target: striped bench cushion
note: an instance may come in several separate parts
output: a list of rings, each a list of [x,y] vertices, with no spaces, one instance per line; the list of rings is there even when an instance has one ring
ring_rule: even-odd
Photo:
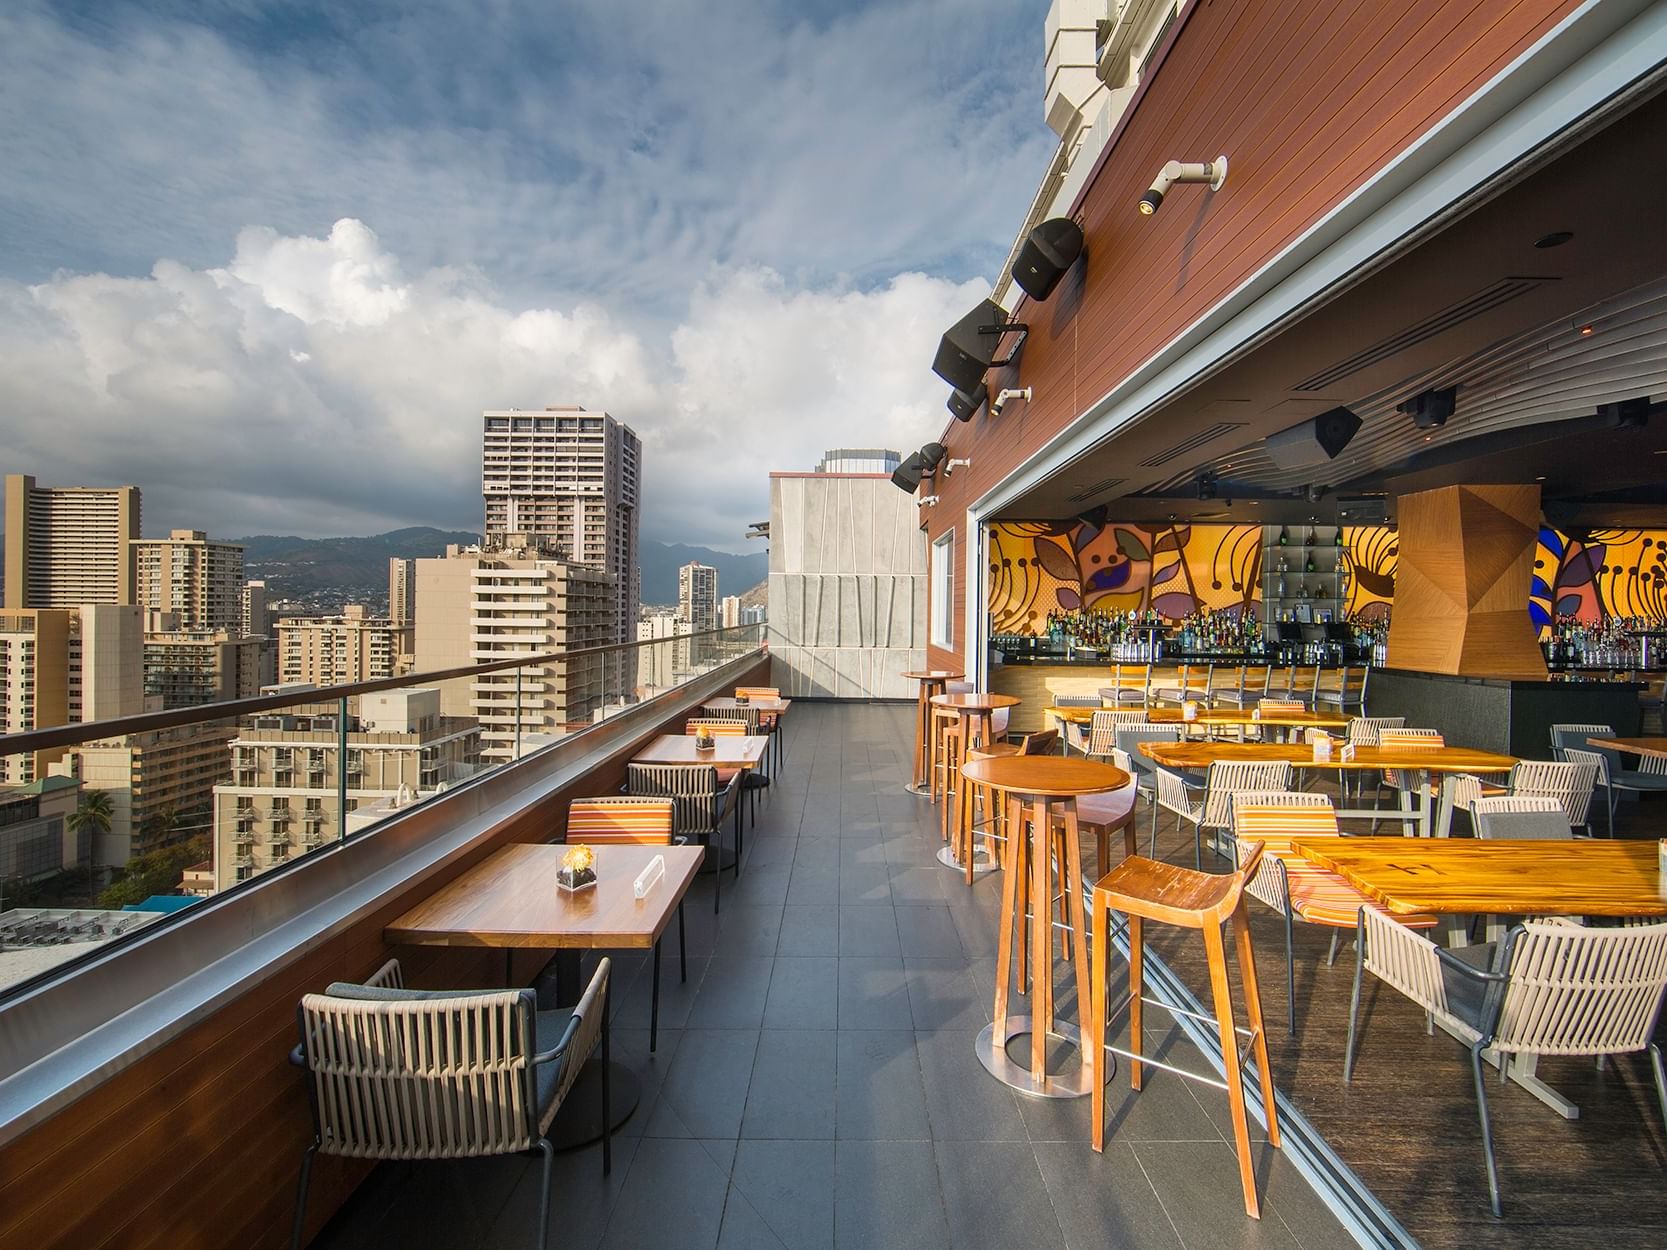
[[[670,844],[673,830],[674,804],[670,799],[623,797],[574,800],[570,805],[567,826],[567,841],[571,843],[596,844],[629,843]]]
[[[713,735],[745,736],[747,732],[747,724],[743,721],[692,719],[686,723],[686,735],[695,735],[702,728],[708,729]]]
[[[1311,923],[1342,928],[1354,928],[1362,906],[1411,928],[1432,928],[1439,919],[1430,914],[1395,915],[1363,894],[1340,876],[1299,857],[1282,858],[1285,866],[1293,913]]]

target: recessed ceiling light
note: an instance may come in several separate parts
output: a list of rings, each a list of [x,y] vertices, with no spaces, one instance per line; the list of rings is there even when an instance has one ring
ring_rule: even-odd
[[[1542,482],[1546,480],[1546,475],[1537,475],[1535,479],[1537,481]]]
[[[1579,335],[1583,337],[1589,336],[1594,333],[1594,326],[1589,323],[1582,324],[1577,327]]]
[[[1427,443],[1432,441],[1433,436],[1429,435],[1424,435],[1423,441]]]
[[[1574,237],[1573,232],[1564,230],[1550,233],[1535,241],[1534,247],[1543,250],[1558,247],[1568,242]]]

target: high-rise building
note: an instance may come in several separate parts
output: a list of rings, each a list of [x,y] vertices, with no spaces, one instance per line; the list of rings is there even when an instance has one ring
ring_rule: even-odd
[[[123,605],[84,605],[75,609],[7,609],[0,612],[0,735],[137,714],[145,709],[139,662],[143,623],[138,607]],[[30,753],[0,756],[0,783],[27,783],[45,775],[48,765],[64,757],[65,747]]]
[[[766,606],[762,605],[746,605],[741,608],[740,624],[744,625],[763,624],[767,618]]]
[[[389,618],[395,626],[410,628],[414,621],[416,588],[415,575],[415,560],[396,557],[391,557],[389,563]]]
[[[428,688],[364,694],[351,702],[346,730],[346,760],[340,760],[342,727],[335,702],[248,718],[231,743],[231,782],[213,787],[214,882],[220,890],[338,837],[342,826],[338,769],[345,767],[348,811],[402,794],[418,798],[471,777],[480,767],[480,729],[473,719],[443,716],[439,690]]]
[[[692,562],[679,569],[679,615],[688,622],[694,632],[716,629],[718,624],[718,577],[716,568]]]
[[[415,668],[424,672],[605,645],[614,641],[616,588],[611,574],[565,561],[524,535],[502,535],[482,547],[449,547],[445,557],[416,561]],[[589,720],[608,695],[602,656],[554,661],[441,683],[442,710],[448,715],[472,715],[482,723],[483,755],[494,763],[513,758],[525,748],[528,735],[558,735]]]
[[[731,628],[741,624],[742,603],[739,596],[726,596],[721,600],[720,611],[720,624],[722,628]]]
[[[482,478],[487,542],[505,534],[522,534],[567,560],[607,571],[615,581],[616,620],[609,643],[632,639],[639,606],[638,523],[641,483],[641,442],[632,430],[607,414],[569,404],[536,411],[488,411],[483,414]]]
[[[4,606],[8,608],[74,608],[84,604],[131,604],[137,602],[133,542],[140,534],[141,495],[138,486],[106,488],[39,488],[31,476],[9,473],[5,480]]]
[[[261,683],[262,639],[240,636],[230,630],[181,630],[168,613],[155,613],[150,620],[143,641],[143,688],[147,699],[160,699],[162,709],[179,708],[257,696]]]
[[[174,529],[166,539],[135,539],[132,544],[135,555],[137,602],[146,610],[177,613],[181,628],[188,630],[225,630],[235,633],[244,629],[244,547],[240,544],[211,542],[204,531]]]
[[[659,645],[637,648],[637,696],[645,698],[679,684],[688,677],[689,665],[689,623],[679,616],[668,613],[661,613],[639,620],[636,635],[639,642],[654,642]]]
[[[268,604],[267,585],[264,580],[251,580],[245,583],[242,593],[241,636],[260,638],[259,684],[264,687],[277,682],[277,650],[272,617]]]
[[[873,448],[851,449],[842,448],[826,451],[814,472],[851,474],[870,473],[880,473],[889,475],[899,467],[902,458],[900,453],[894,450]]]
[[[283,684],[303,683],[320,686],[379,679],[397,675],[401,659],[411,651],[410,631],[388,619],[367,616],[364,605],[352,604],[338,617],[295,617],[279,619],[277,630],[279,681]]]

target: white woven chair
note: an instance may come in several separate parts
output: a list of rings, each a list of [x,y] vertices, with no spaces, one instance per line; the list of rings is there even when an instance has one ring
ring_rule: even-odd
[[[718,770],[710,765],[671,763],[634,763],[627,764],[627,793],[636,797],[669,798],[675,803],[674,835],[698,841],[709,848],[714,857],[714,912],[721,910],[721,881],[723,873],[722,825],[727,817],[733,816],[735,845],[734,873],[739,876],[743,849],[739,789],[744,773],[739,773],[726,785],[720,784]]]
[[[1376,745],[1383,748],[1415,749],[1419,748],[1438,749],[1446,744],[1440,731],[1430,728],[1387,726],[1378,729]],[[1410,811],[1412,796],[1403,783],[1401,771],[1396,769],[1384,769],[1379,784],[1379,791],[1386,785],[1396,790],[1398,803],[1403,812]],[[1375,817],[1371,828],[1375,834],[1378,822]],[[1373,805],[1377,807],[1377,795]]]
[[[1284,761],[1218,761],[1210,763],[1202,789],[1190,787],[1179,773],[1160,767],[1155,772],[1157,805],[1176,814],[1178,829],[1184,819],[1193,823],[1195,836],[1195,867],[1201,870],[1203,835],[1205,828],[1217,833],[1227,833],[1232,827],[1232,802],[1234,793],[1249,791],[1284,791],[1290,789],[1291,765]],[[1218,842],[1214,849],[1221,854]]]
[[[1059,725],[1065,755],[1074,750],[1080,753],[1084,752],[1089,736],[1089,725],[1064,721]],[[1053,697],[1051,706],[1062,708],[1090,708],[1099,709],[1102,705],[1102,698],[1097,695],[1058,695]]]
[[[1478,839],[1534,840],[1571,840],[1574,835],[1563,804],[1556,798],[1548,796],[1508,794],[1475,798],[1469,804],[1473,830]]]
[[[1379,717],[1351,716],[1345,730],[1345,742],[1358,747],[1378,745],[1378,736],[1382,729],[1404,727],[1405,717]],[[1358,770],[1351,772],[1339,769],[1339,791],[1344,794],[1349,793],[1351,782],[1356,801],[1362,792],[1367,774]]]
[[[1150,853],[1155,859],[1158,811],[1155,779],[1157,768],[1153,760],[1139,753],[1139,744],[1143,742],[1179,742],[1183,734],[1182,727],[1177,725],[1154,725],[1145,723],[1115,725],[1111,762],[1134,778],[1138,793],[1145,795],[1151,808]]]
[[[1146,723],[1146,711],[1137,710],[1101,709],[1095,712],[1089,725],[1086,740],[1081,748],[1084,754],[1091,758],[1109,759],[1116,748],[1116,734],[1118,729]]]
[[[1563,756],[1568,762],[1594,766],[1597,770],[1596,785],[1603,789],[1608,818],[1609,837],[1614,837],[1614,817],[1620,791],[1630,791],[1641,794],[1667,792],[1667,776],[1651,771],[1614,770],[1606,752],[1568,746],[1563,749]],[[1644,764],[1665,765],[1667,761],[1656,757],[1645,757]]]
[[[542,1190],[534,1246],[546,1245],[554,1149],[546,1133],[588,1057],[600,1051],[604,1175],[611,1171],[607,997],[610,961],[603,957],[579,1003],[570,1011],[539,1012],[531,989],[491,991],[414,991],[405,989],[398,960],[390,960],[364,984],[333,983],[324,994],[305,995],[298,1010],[301,1039],[290,1060],[305,1069],[315,1134],[303,1157],[291,1242],[292,1250],[301,1247],[312,1164],[317,1153],[372,1160],[434,1160],[522,1153],[542,1156]]]
[[[1572,757],[1563,761],[1519,761],[1510,772],[1507,790],[1511,796],[1534,796],[1552,798],[1560,804],[1570,826],[1589,828],[1589,811],[1594,791],[1600,780],[1602,760],[1595,757],[1580,759]],[[1576,751],[1574,755],[1591,757],[1591,753]]]

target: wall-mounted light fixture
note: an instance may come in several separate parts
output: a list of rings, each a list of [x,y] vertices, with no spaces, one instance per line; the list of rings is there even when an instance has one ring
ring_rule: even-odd
[[[1149,216],[1157,211],[1171,187],[1177,183],[1206,183],[1212,191],[1219,190],[1224,183],[1228,170],[1227,158],[1223,155],[1208,163],[1169,161],[1162,168],[1148,191],[1141,197],[1138,207],[1141,214]]]
[[[945,477],[951,476],[955,468],[960,467],[968,467],[971,463],[970,459],[964,458],[949,459],[943,467]]]
[[[939,497],[935,495],[923,497],[917,500],[917,506],[923,507],[936,506],[939,501]]]
[[[1032,387],[1023,388],[1009,388],[1001,390],[991,402],[991,416],[999,416],[1007,403],[1013,399],[1022,399],[1028,403],[1032,398]]]
[[[1456,386],[1442,389],[1426,390],[1396,406],[1399,411],[1412,417],[1416,428],[1426,430],[1442,427],[1453,414],[1456,406]]]

